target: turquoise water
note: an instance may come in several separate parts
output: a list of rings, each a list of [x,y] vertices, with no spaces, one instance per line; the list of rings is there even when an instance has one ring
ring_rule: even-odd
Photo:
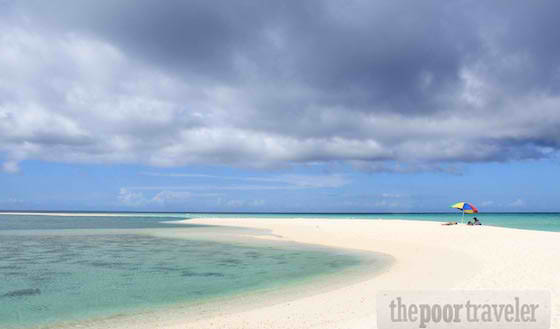
[[[246,213],[191,213],[189,216],[193,218],[208,218],[246,217],[269,218],[314,218],[337,219],[398,219],[428,221],[438,221],[442,222],[455,221],[461,222],[461,212],[450,212],[448,213],[330,213],[326,214],[306,213],[256,213],[252,214]],[[531,230],[560,232],[560,213],[480,213],[474,215],[485,225]],[[472,219],[473,215],[469,215],[465,214],[465,223]]]
[[[141,314],[145,311],[179,305],[186,307],[191,304],[258,290],[285,287],[367,264],[372,269],[386,267],[386,259],[362,256],[355,253],[303,245],[256,241],[245,236],[266,235],[268,232],[234,228],[175,224],[162,222],[187,218],[232,217],[284,218],[367,219],[397,219],[443,221],[461,221],[460,212],[453,213],[333,214],[279,214],[153,213],[149,214],[123,213],[117,217],[94,213],[87,216],[25,215],[0,215],[0,329],[29,328],[37,326],[79,323],[88,320],[124,314]],[[560,232],[560,213],[481,213],[476,216],[486,225],[535,230]],[[168,232],[183,232],[183,238],[170,238]]]
[[[44,216],[28,216],[0,215],[0,230],[7,229],[49,229],[72,228],[120,228],[165,227],[169,224],[160,224],[161,220],[173,220],[189,218],[232,218],[236,217],[267,218],[314,218],[337,219],[397,219],[447,222],[448,221],[461,221],[461,212],[449,212],[445,213],[141,213],[121,213],[118,222],[112,217],[75,217],[69,218],[52,216],[46,221]],[[533,213],[529,212],[519,213],[480,213],[475,215],[486,225],[523,229],[545,231],[560,232],[560,213]],[[474,216],[465,214],[465,223]],[[181,225],[173,225],[177,227],[184,227]]]
[[[199,302],[258,290],[284,287],[367,264],[373,268],[385,266],[383,261],[355,253],[296,244],[253,241],[245,235],[269,234],[265,232],[222,227],[173,225],[160,223],[183,215],[140,216],[136,215],[123,217],[36,216],[0,215],[0,328],[7,329],[78,323],[123,314],[132,315],[178,305],[188,306]],[[170,233],[181,232],[185,238],[170,238]]]

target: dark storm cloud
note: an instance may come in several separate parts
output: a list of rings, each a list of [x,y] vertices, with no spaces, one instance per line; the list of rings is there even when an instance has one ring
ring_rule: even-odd
[[[188,75],[193,74],[198,78],[211,79],[234,78],[234,57],[235,53],[245,53],[261,42],[261,31],[277,5],[273,2],[225,1],[210,2],[206,1],[168,1],[164,4],[159,2],[146,0],[134,1],[125,0],[116,2],[56,1],[52,3],[38,2],[33,6],[32,11],[41,23],[60,31],[90,34],[114,44],[133,58],[141,59],[175,73]]]
[[[317,162],[347,161],[367,170],[395,171],[434,170],[448,171],[454,162],[503,161],[554,156],[559,148],[560,63],[559,22],[555,16],[560,7],[556,1],[527,2],[355,1],[126,1],[61,1],[1,1],[0,46],[5,50],[0,56],[0,119],[0,150],[10,163],[28,158],[52,159],[52,149],[67,145],[59,157],[59,161],[136,162],[169,166],[191,163],[220,163],[262,166]],[[404,169],[386,169],[391,162],[406,164]]]
[[[494,48],[495,53],[485,54],[492,64],[498,64],[493,67],[488,66],[491,74],[495,74],[505,82],[504,88],[516,87],[517,91],[546,92],[557,94],[560,90],[559,81],[560,45],[557,41],[560,24],[556,14],[560,9],[560,4],[556,1],[525,2],[513,3],[506,1],[498,1],[487,4],[490,8],[484,12],[480,9],[481,17],[479,23],[485,35],[491,37],[494,44],[488,47]]]
[[[342,5],[337,2],[315,1],[290,2],[216,1],[169,1],[164,4],[148,0],[95,3],[75,1],[40,2],[35,9],[44,23],[64,31],[89,33],[112,43],[132,57],[141,59],[187,78],[242,83],[247,72],[240,62],[244,62],[254,70],[258,78],[273,84],[287,85],[300,84],[315,91],[315,96],[321,104],[365,111],[400,111],[408,113],[439,110],[445,107],[438,97],[453,95],[459,82],[459,70],[465,59],[479,49],[471,24],[462,13],[462,7],[455,5],[443,5],[439,2],[382,2],[378,3],[352,2]]]

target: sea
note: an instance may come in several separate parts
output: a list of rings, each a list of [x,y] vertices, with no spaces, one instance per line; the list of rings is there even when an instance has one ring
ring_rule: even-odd
[[[381,219],[392,220],[396,219],[443,222],[462,222],[466,223],[474,217],[476,217],[485,225],[518,229],[557,232],[560,232],[560,212],[494,212],[471,214],[465,214],[463,218],[462,212],[458,212],[394,213],[192,213],[188,215],[194,218],[241,218],[245,217],[254,218],[284,218],[288,219],[299,218],[347,219],[352,219],[375,220]]]
[[[382,219],[398,219],[447,222],[463,220],[460,213],[233,213],[185,213],[61,212],[24,212],[17,214],[0,213],[0,329],[98,327],[101,320],[105,325],[113,319],[148,316],[155,311],[200,309],[201,305],[211,305],[241,296],[245,299],[274,293],[290,289],[297,291],[310,286],[321,287],[317,283],[355,275],[355,280],[388,267],[392,261],[389,256],[286,242],[261,238],[273,233],[266,231],[224,227],[178,224],[173,221],[195,218],[210,218],[247,217],[269,219],[319,218],[332,220],[347,219],[377,220]],[[560,213],[481,213],[476,215],[484,225],[521,229],[560,232]],[[473,215],[465,215],[465,221],[470,220]]]
[[[119,321],[160,318],[183,317],[190,311],[189,318],[224,310],[230,300],[237,298],[244,304],[251,302],[261,305],[309,290],[320,291],[322,285],[330,288],[329,281],[345,280],[349,276],[358,281],[390,265],[390,256],[347,250],[343,250],[265,239],[271,233],[267,231],[225,227],[179,224],[173,222],[193,217],[187,213],[27,213],[23,214],[0,214],[0,329],[59,328],[109,328]]]

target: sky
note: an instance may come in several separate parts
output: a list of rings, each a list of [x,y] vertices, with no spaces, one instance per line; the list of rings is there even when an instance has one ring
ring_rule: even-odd
[[[148,1],[0,0],[0,210],[230,211],[235,212],[392,212],[447,211],[455,201],[471,201],[483,211],[559,211],[560,125],[560,1],[366,1],[358,0],[244,1]]]

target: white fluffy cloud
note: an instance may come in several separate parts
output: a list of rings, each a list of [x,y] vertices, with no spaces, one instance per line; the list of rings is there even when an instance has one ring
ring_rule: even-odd
[[[4,172],[18,172],[18,162],[28,159],[78,163],[137,163],[155,166],[179,166],[187,164],[222,164],[238,166],[265,167],[336,162],[345,162],[363,170],[399,172],[433,170],[456,172],[455,163],[536,159],[557,156],[560,145],[560,97],[560,72],[559,47],[548,46],[548,41],[556,39],[558,20],[548,15],[556,4],[542,3],[532,19],[526,17],[522,4],[503,14],[499,5],[472,5],[475,16],[442,9],[433,2],[413,5],[420,11],[408,11],[413,4],[405,2],[387,6],[357,2],[340,10],[338,2],[306,2],[308,6],[256,6],[246,20],[239,22],[235,11],[217,14],[218,3],[193,1],[183,4],[169,3],[164,16],[148,2],[108,4],[87,3],[92,19],[82,17],[71,2],[60,1],[43,5],[7,2],[0,27],[0,155]],[[143,7],[144,21],[133,20],[130,12]],[[124,191],[123,202],[138,202],[139,197]],[[175,22],[177,28],[169,31],[162,22]],[[386,36],[385,43],[374,40],[379,32]],[[105,26],[98,26],[95,18],[104,18]],[[521,18],[521,27],[511,24]]]
[[[141,192],[137,192],[131,191],[125,188],[121,188],[118,197],[119,202],[123,205],[128,206],[142,206],[148,203],[148,200],[143,196],[145,195]]]

